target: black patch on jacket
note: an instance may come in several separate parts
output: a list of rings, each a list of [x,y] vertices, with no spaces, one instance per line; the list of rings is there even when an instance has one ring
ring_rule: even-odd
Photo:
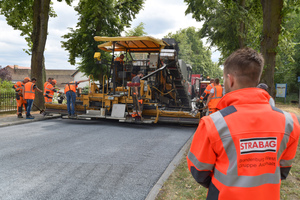
[[[224,117],[229,115],[235,112],[237,112],[237,110],[234,106],[231,106],[227,107],[219,111],[222,115]]]
[[[218,200],[219,198],[219,191],[212,182],[209,186],[208,192],[206,200]]]
[[[191,173],[196,181],[201,185],[206,188],[208,188],[210,183],[211,183],[211,177],[209,175],[212,173],[209,171],[198,171],[195,167],[191,166]]]
[[[281,169],[280,167],[281,179],[281,180],[285,180],[287,177],[291,168],[292,167],[282,167]]]

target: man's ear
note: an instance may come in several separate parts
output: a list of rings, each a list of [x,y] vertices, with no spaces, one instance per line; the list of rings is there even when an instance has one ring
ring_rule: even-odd
[[[231,88],[233,88],[235,83],[235,79],[231,74],[227,74],[229,82],[230,89]]]

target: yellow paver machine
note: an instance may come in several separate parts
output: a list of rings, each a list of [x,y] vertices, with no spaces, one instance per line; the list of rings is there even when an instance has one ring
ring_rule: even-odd
[[[189,91],[191,74],[191,66],[177,58],[178,45],[174,39],[164,39],[162,40],[147,36],[135,37],[102,37],[96,36],[94,41],[105,42],[97,46],[100,50],[112,53],[111,63],[107,64],[108,73],[103,76],[103,80],[97,83],[91,78],[89,85],[89,90],[87,94],[77,95],[75,109],[78,118],[102,118],[119,120],[120,122],[143,123],[156,123],[160,122],[177,123],[198,124],[203,114],[202,110],[203,106],[195,103],[191,100]],[[67,114],[67,106],[63,104],[45,104],[46,109],[46,113],[54,113]],[[135,116],[131,114],[135,112],[134,103],[133,87],[138,87],[140,91],[140,99],[138,108],[141,114]],[[140,80],[140,84],[136,85],[131,83],[132,78],[137,75],[141,70],[144,75]],[[100,57],[100,52],[96,52],[94,57],[97,62],[103,62]],[[116,61],[116,55],[124,54],[124,61]]]

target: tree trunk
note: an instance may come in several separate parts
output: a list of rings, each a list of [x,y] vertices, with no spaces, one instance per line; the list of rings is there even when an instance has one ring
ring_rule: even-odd
[[[32,40],[33,44],[32,48],[31,69],[31,77],[35,77],[37,80],[37,84],[36,84],[39,89],[43,90],[43,71],[44,51],[47,37],[48,23],[49,15],[50,1],[52,0],[34,0],[33,11],[33,25]],[[44,107],[44,101],[43,94],[38,92],[36,92],[35,104],[39,107],[42,108]]]
[[[244,48],[245,46],[245,34],[246,36],[245,31],[245,24],[242,18],[240,22],[239,32],[240,32],[238,36],[239,44],[239,48]],[[240,0],[239,5],[243,8],[245,8],[245,1],[247,0]]]
[[[274,73],[276,62],[276,53],[277,55],[276,49],[278,45],[278,41],[281,30],[281,26],[282,18],[281,13],[283,6],[283,0],[261,0],[263,11],[263,32],[261,44],[261,52],[265,60],[264,71],[262,75],[261,81],[267,84],[269,88],[269,92],[274,98],[275,94],[274,77]]]

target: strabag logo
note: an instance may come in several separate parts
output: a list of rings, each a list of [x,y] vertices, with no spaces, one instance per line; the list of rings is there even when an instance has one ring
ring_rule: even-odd
[[[277,146],[277,138],[275,137],[268,137],[266,138],[254,138],[244,139],[240,139],[240,154],[258,153],[271,152],[276,152]]]

